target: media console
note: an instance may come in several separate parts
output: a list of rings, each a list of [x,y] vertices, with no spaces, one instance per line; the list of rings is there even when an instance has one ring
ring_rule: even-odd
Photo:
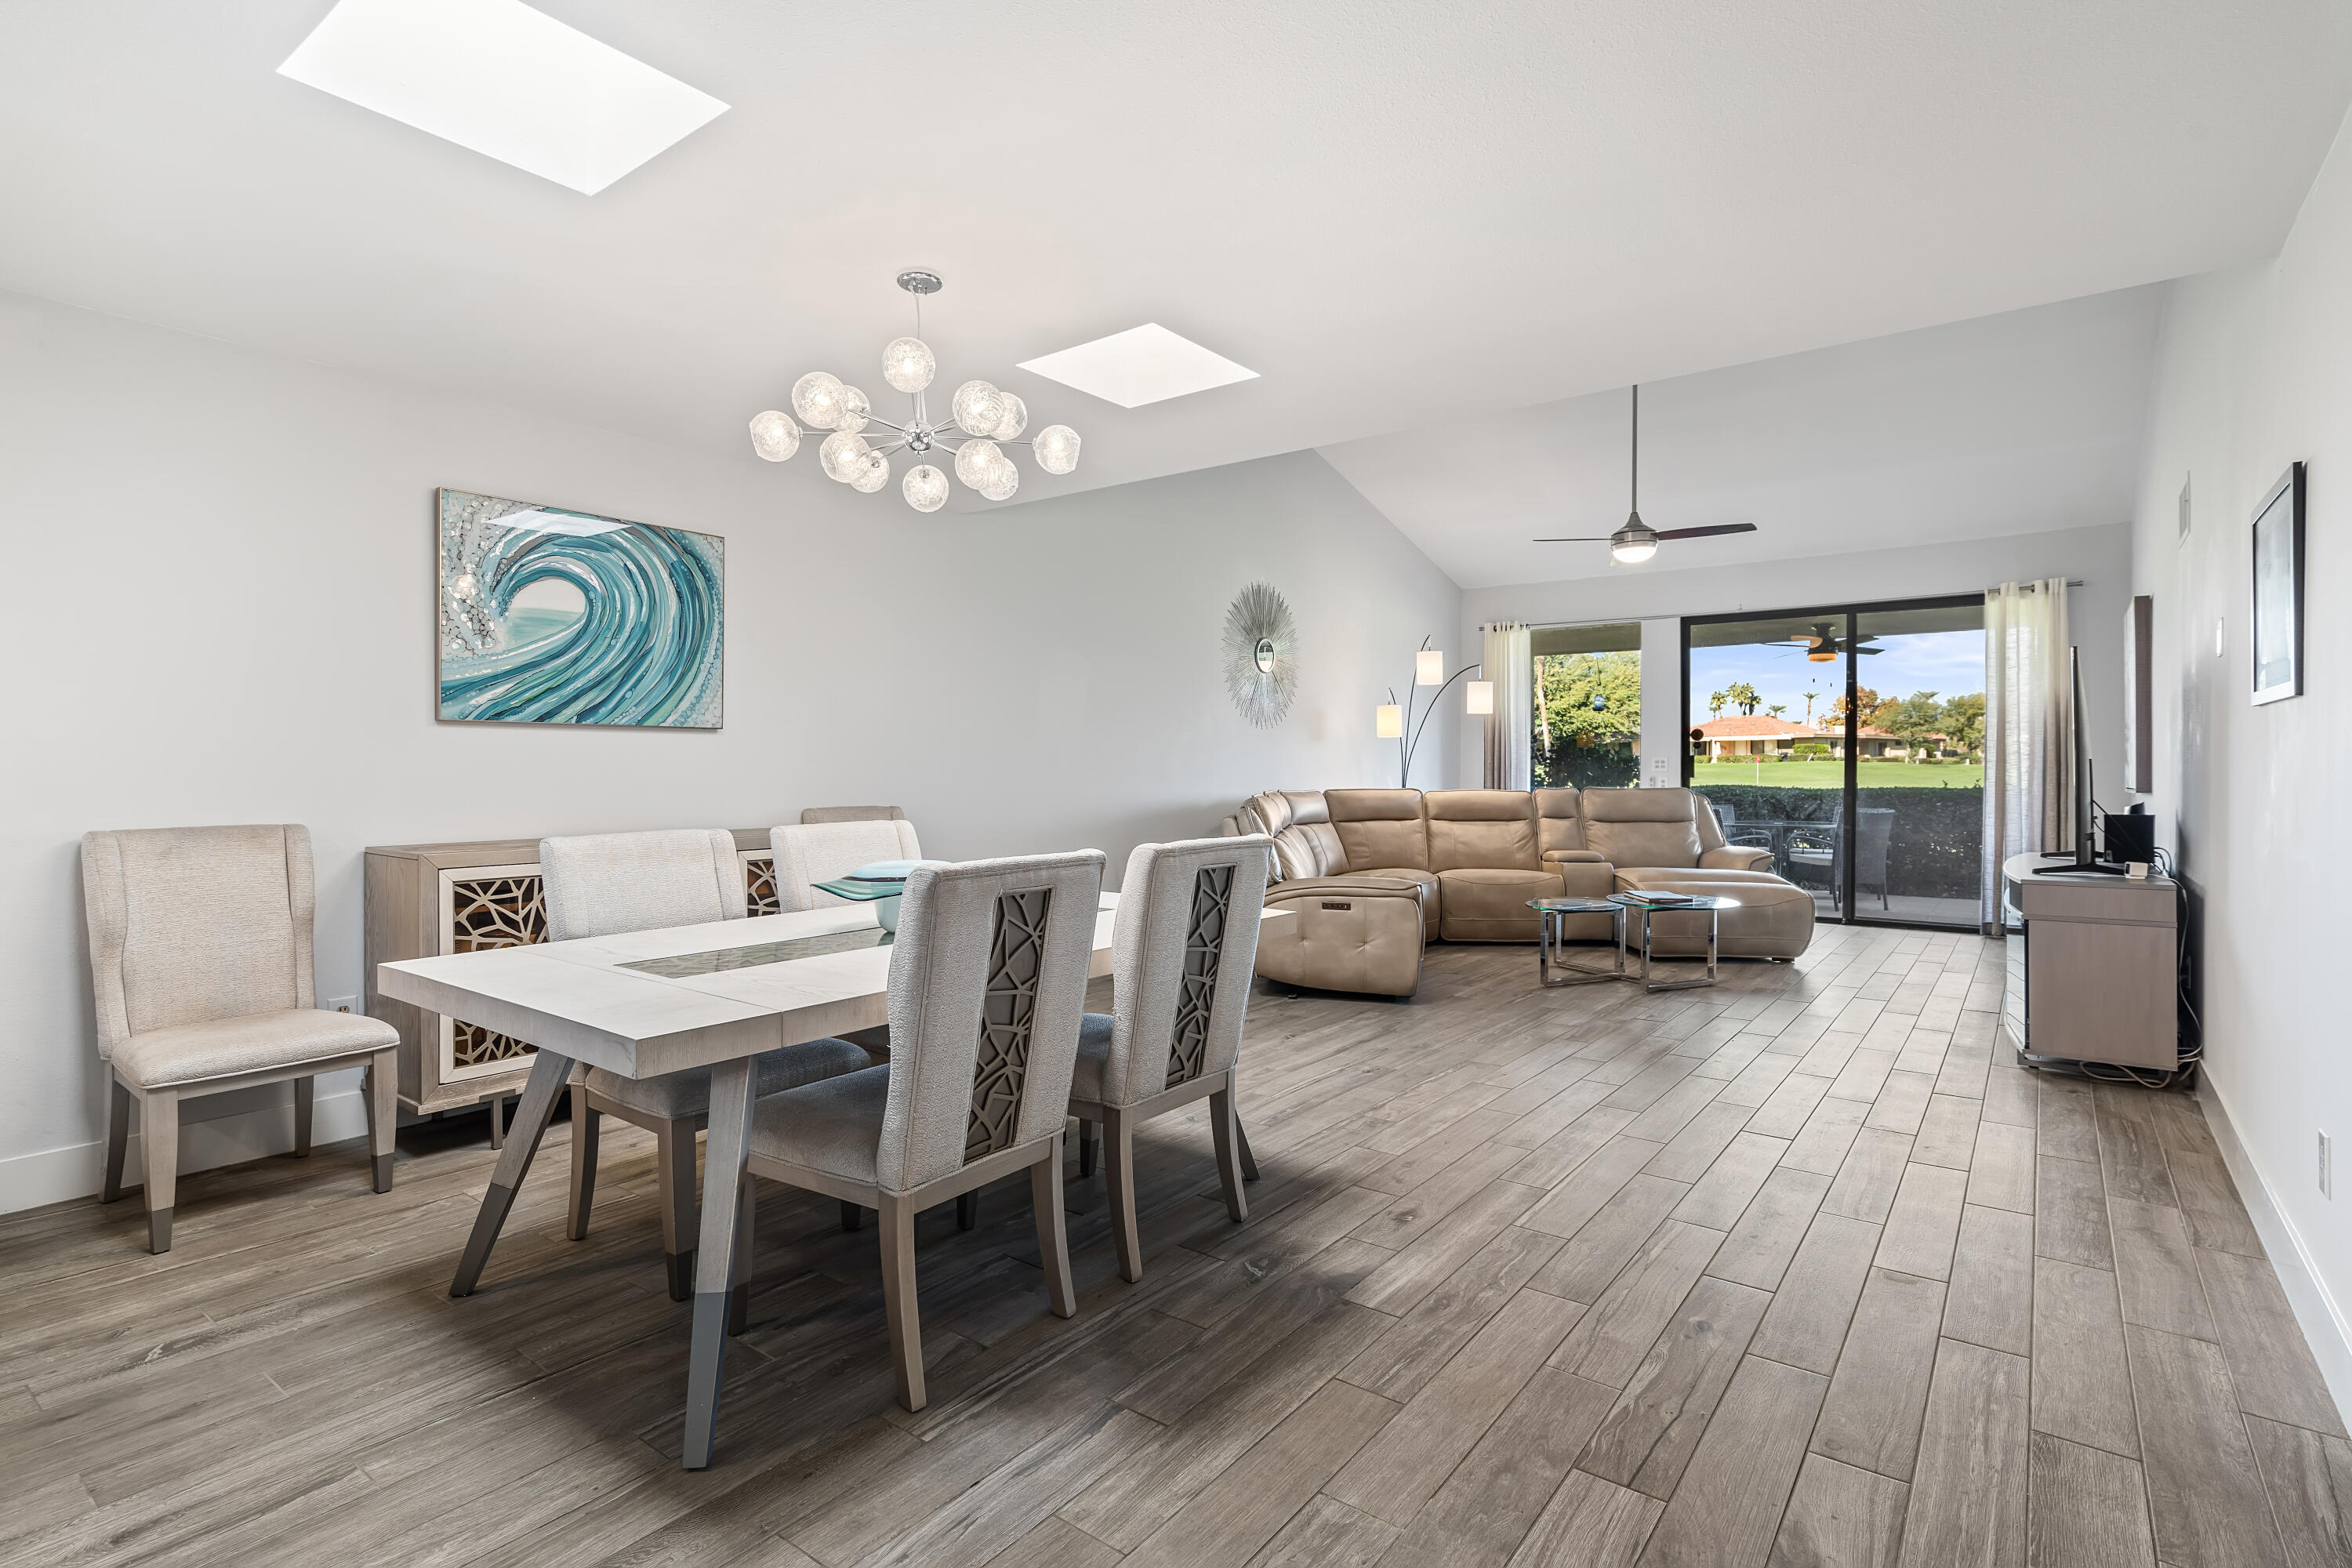
[[[2168,1072],[2178,1067],[2177,958],[2178,889],[2172,879],[2152,872],[2144,881],[2105,874],[2045,870],[2053,862],[2039,855],[2013,856],[2003,864],[2006,898],[2023,918],[2024,935],[2009,942],[2001,1021],[2017,1049],[2034,1058],[2106,1064]]]

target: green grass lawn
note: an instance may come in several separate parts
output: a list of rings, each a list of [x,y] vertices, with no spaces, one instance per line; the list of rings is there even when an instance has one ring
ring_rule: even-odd
[[[1769,758],[1759,761],[1696,762],[1693,765],[1693,787],[1704,791],[1711,784],[1743,784],[1835,791],[1843,787],[1843,761],[1774,761]],[[1980,763],[1912,763],[1864,757],[1858,763],[1858,787],[1866,790],[1879,788],[1982,788],[1983,769]]]

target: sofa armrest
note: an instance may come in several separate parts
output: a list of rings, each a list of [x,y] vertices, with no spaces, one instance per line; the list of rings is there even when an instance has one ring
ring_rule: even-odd
[[[1552,863],[1562,878],[1562,896],[1573,898],[1605,898],[1617,891],[1614,865],[1596,855],[1586,852],[1570,852],[1579,855],[1579,859]]]
[[[1578,864],[1606,863],[1606,858],[1601,853],[1586,849],[1552,849],[1545,852],[1542,858],[1547,864]]]
[[[1702,852],[1698,858],[1700,868],[1741,870],[1769,870],[1774,858],[1770,849],[1729,845]]]

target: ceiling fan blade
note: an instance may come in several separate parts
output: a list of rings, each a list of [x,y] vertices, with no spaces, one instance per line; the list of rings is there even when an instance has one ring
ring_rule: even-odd
[[[1750,523],[1734,523],[1660,531],[1658,536],[1662,540],[1685,539],[1757,531],[1757,525]]]
[[[1541,538],[1530,541],[1534,542],[1608,542],[1611,536],[1575,536],[1557,538]]]

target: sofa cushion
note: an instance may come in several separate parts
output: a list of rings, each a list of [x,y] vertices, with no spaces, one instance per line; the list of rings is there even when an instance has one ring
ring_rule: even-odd
[[[1530,899],[1561,896],[1561,879],[1557,871],[1542,869],[1458,868],[1437,873],[1442,891],[1441,935],[1447,941],[1525,942],[1537,940],[1540,917],[1526,905]]]
[[[1671,891],[1737,899],[1739,905],[1719,911],[1718,954],[1727,957],[1792,958],[1801,954],[1809,944],[1817,912],[1811,893],[1768,873],[1691,868],[1620,868],[1615,877],[1623,890]],[[1677,920],[1669,912],[1653,929],[1652,952],[1672,956],[1701,956],[1705,953],[1706,925],[1704,917],[1689,913]],[[1638,926],[1629,927],[1629,940],[1638,944]]]
[[[1244,806],[1242,816],[1254,818],[1260,826],[1255,829],[1274,836],[1295,824],[1328,823],[1328,816],[1321,792],[1266,791],[1252,797]]]
[[[1271,921],[1263,927],[1256,952],[1255,973],[1269,979],[1318,989],[1405,996],[1418,989],[1425,936],[1420,881],[1349,877],[1286,883],[1268,889],[1267,907],[1287,909],[1294,918]]]
[[[1403,867],[1425,873],[1430,868],[1421,793],[1411,789],[1336,789],[1324,792],[1327,808],[1344,851],[1347,870],[1367,874],[1384,874],[1373,868]]]
[[[1586,850],[1579,791],[1570,787],[1538,789],[1531,792],[1536,808],[1539,851],[1548,858],[1556,852]]]
[[[1534,801],[1530,792],[1494,789],[1429,791],[1423,797],[1431,869],[1440,872],[1465,868],[1505,868],[1527,870],[1540,869]]]
[[[1701,847],[1694,813],[1693,793],[1684,789],[1593,789],[1581,791],[1580,800],[1586,845],[1619,868],[1688,868],[1696,865]]]
[[[1283,879],[1302,877],[1320,877],[1337,874],[1346,867],[1344,852],[1334,828],[1328,822],[1298,823],[1284,828],[1275,838],[1276,859]]]

